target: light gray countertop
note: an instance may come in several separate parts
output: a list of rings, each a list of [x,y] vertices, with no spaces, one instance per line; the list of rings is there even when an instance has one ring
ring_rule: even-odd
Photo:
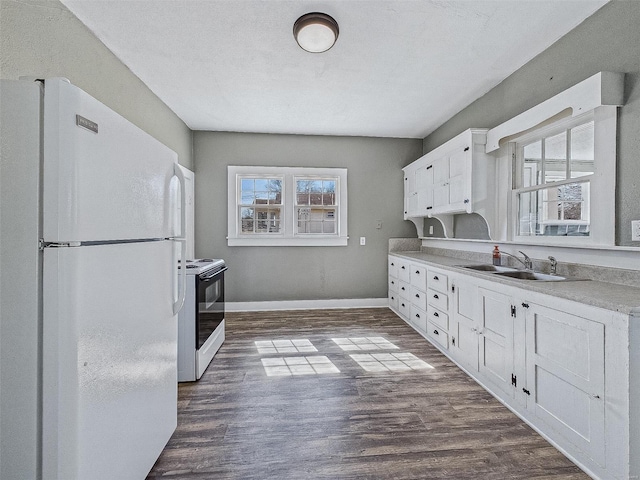
[[[591,280],[583,281],[571,281],[551,282],[524,280],[520,280],[462,268],[461,265],[481,264],[481,262],[453,257],[436,255],[415,251],[393,251],[388,254],[408,259],[421,261],[431,266],[439,267],[459,273],[501,284],[522,288],[527,290],[570,300],[585,304],[640,317],[640,288],[626,285]]]

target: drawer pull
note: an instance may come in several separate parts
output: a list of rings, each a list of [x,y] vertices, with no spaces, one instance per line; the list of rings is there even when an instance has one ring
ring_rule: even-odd
[[[391,296],[391,299],[394,300],[395,300],[395,297]]]
[[[402,288],[400,289],[404,291],[405,289],[405,287],[400,287]]]
[[[418,271],[417,269],[415,273],[419,275],[420,273],[419,269]]]
[[[403,303],[400,305],[403,307],[405,307],[405,304]]]
[[[439,296],[436,294],[434,294],[433,297],[435,299],[439,299]]]
[[[438,312],[433,312],[433,314],[435,317],[439,317],[439,316]]]
[[[417,298],[420,298],[420,295],[419,294],[415,294],[416,299]]]
[[[433,279],[437,281],[439,280],[439,277],[438,276],[434,276]]]
[[[405,269],[405,266],[402,266],[401,269]]]
[[[392,280],[391,283],[392,285],[395,284],[395,281]]]
[[[420,315],[418,314],[414,315],[417,317],[415,318],[420,318]]]
[[[439,335],[439,334],[438,330],[434,330],[433,333],[437,335]]]
[[[392,261],[391,266],[395,266],[395,265]]]

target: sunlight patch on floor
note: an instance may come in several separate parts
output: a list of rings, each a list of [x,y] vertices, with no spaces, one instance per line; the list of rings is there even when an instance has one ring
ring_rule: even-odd
[[[350,357],[359,364],[361,368],[368,372],[410,371],[415,370],[431,369],[435,368],[414,355],[410,353],[374,353],[372,354],[351,354]]]
[[[340,373],[340,370],[325,356],[313,356],[303,357],[262,358],[262,363],[267,376],[281,376],[304,375],[309,375],[335,373]]]
[[[399,349],[394,344],[382,337],[355,337],[351,338],[331,338],[343,351],[357,351],[382,350]]]
[[[254,342],[259,354],[291,353],[302,353],[317,352],[317,350],[308,339],[297,339],[289,340],[284,339],[280,340],[268,340],[256,341]]]

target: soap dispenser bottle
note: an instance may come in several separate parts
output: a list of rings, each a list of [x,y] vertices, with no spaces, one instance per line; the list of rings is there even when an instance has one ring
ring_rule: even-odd
[[[497,245],[496,245],[492,253],[493,261],[493,265],[500,266],[501,264],[501,254]]]

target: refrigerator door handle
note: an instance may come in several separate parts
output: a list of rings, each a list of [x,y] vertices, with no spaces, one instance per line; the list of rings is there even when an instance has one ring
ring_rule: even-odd
[[[174,166],[174,175],[178,178],[180,185],[180,210],[181,214],[180,223],[180,233],[181,237],[172,239],[181,243],[180,265],[184,267],[186,266],[186,243],[187,241],[185,237],[186,233],[186,181],[183,173],[177,163]],[[173,305],[173,314],[177,315],[184,303],[186,294],[186,268],[180,268],[178,282],[179,284],[178,297],[176,301]]]

